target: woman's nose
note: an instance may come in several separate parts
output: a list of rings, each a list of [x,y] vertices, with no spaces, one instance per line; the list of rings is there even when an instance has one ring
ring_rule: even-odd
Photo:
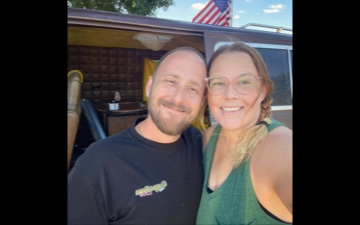
[[[231,99],[237,98],[239,97],[239,93],[236,91],[231,82],[227,87],[224,93],[223,94],[224,97],[229,98],[233,98]]]

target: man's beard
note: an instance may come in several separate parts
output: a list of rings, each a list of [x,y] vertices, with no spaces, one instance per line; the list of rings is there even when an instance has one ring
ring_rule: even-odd
[[[178,118],[165,118],[163,115],[164,111],[163,113],[157,106],[157,102],[153,102],[153,101],[150,97],[148,100],[148,111],[153,121],[159,130],[165,134],[175,136],[181,134],[184,130],[190,126],[195,118],[192,119],[186,118],[180,121],[181,122],[176,122]],[[192,110],[183,105],[175,105],[175,103],[167,101],[163,99],[159,99],[158,102],[159,104],[171,107],[174,107],[179,110],[188,113],[192,112],[190,111]]]

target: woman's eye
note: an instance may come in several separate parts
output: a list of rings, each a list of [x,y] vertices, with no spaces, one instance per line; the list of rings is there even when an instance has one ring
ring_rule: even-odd
[[[244,80],[239,83],[242,85],[248,84],[250,83],[246,80]]]
[[[239,80],[237,83],[237,86],[241,86],[250,84],[251,83],[250,80],[245,79],[241,79],[243,80]]]
[[[222,86],[225,84],[222,82],[214,82],[210,85],[213,86]]]

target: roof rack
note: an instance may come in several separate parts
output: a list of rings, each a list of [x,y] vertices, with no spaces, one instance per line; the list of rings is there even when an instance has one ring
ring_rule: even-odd
[[[283,31],[287,31],[292,32],[292,29],[288,28],[286,28],[278,26],[267,25],[263,24],[253,23],[250,23],[246,24],[240,27],[243,28],[248,28],[250,26],[260,27],[265,28],[276,29],[277,34],[278,33],[281,33]]]

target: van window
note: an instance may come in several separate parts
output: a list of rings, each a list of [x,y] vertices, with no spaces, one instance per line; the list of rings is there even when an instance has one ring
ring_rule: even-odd
[[[291,87],[292,87],[290,75],[290,64],[289,60],[290,60],[289,54],[290,54],[288,50],[279,49],[261,48],[257,48],[264,60],[268,68],[268,71],[272,80],[274,84],[274,91],[272,96],[274,100],[272,105],[277,106],[292,105],[292,94]]]

